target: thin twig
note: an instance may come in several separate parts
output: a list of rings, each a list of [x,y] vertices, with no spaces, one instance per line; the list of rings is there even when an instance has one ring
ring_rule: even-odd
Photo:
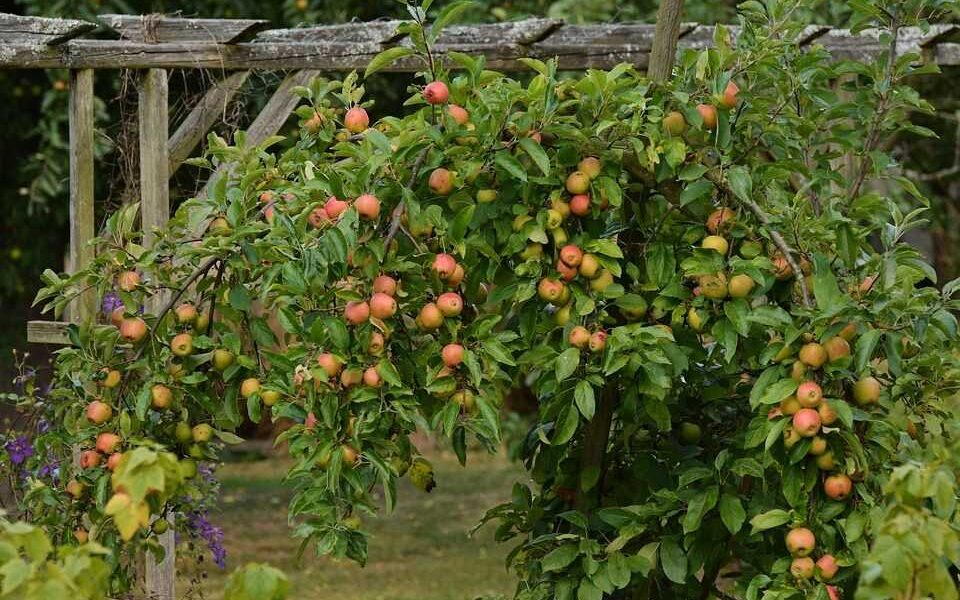
[[[401,199],[392,212],[390,226],[384,241],[384,249],[388,248],[399,230],[401,224],[401,220],[406,208],[405,202]],[[427,145],[422,149],[415,162],[412,169],[411,175],[406,187],[412,190],[422,166],[425,161],[431,145]]]
[[[209,259],[197,267],[195,271],[185,280],[183,284],[174,296],[167,302],[158,315],[156,323],[158,326],[165,316],[173,307],[191,285],[199,278],[210,270],[221,258],[214,256]]]

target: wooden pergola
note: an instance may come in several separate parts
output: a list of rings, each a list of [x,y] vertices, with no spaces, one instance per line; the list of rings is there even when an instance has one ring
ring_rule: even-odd
[[[69,69],[70,218],[69,269],[81,269],[93,259],[94,217],[94,72],[103,69],[142,69],[139,93],[139,150],[142,230],[146,247],[152,243],[155,230],[164,226],[170,213],[169,180],[222,115],[223,106],[242,88],[252,70],[290,70],[248,130],[248,143],[257,144],[278,132],[300,100],[293,91],[322,72],[363,69],[381,50],[411,44],[396,32],[399,21],[382,21],[290,29],[269,29],[266,21],[174,18],[157,15],[103,15],[98,24],[77,20],[28,17],[0,13],[0,69]],[[625,61],[645,70],[650,64],[656,25],[634,23],[572,25],[553,19],[531,19],[507,23],[446,28],[434,47],[439,57],[451,51],[485,56],[489,68],[509,71],[526,70],[520,58],[557,58],[564,70],[607,69]],[[889,49],[876,29],[854,34],[846,30],[814,25],[805,29],[798,45],[805,48],[823,46],[837,59],[868,60]],[[905,27],[898,33],[898,54],[917,53],[923,61],[946,66],[960,65],[960,27],[940,24],[927,31]],[[224,72],[170,135],[168,80],[172,69],[204,69]],[[146,560],[146,589],[151,599],[170,600],[174,597],[174,528],[160,537],[167,554],[162,562]],[[679,11],[676,7],[670,26],[680,48],[706,48],[713,43],[714,26],[679,24]],[[29,343],[69,344],[66,322],[31,321],[28,325]],[[97,299],[88,293],[78,299],[69,314],[73,324],[96,319]],[[388,70],[409,72],[423,68],[413,57],[394,62]],[[155,313],[162,300],[154,297],[145,309]],[[728,27],[735,44],[739,27]]]

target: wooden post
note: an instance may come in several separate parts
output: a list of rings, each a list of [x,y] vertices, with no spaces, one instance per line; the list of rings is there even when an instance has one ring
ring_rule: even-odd
[[[69,106],[70,183],[69,217],[70,222],[69,257],[69,271],[75,272],[86,267],[94,258],[94,248],[90,243],[95,234],[94,219],[94,114],[93,71],[89,69],[71,71]],[[78,323],[91,321],[96,315],[96,299],[92,289],[79,296],[69,313],[70,320]]]
[[[149,247],[155,242],[156,236],[154,229],[164,227],[168,220],[170,209],[169,199],[168,116],[168,90],[167,71],[163,69],[150,69],[145,72],[139,95],[141,218],[144,246]],[[145,590],[149,600],[174,600],[175,552],[174,528],[170,527],[167,532],[159,536],[159,541],[165,551],[164,559],[159,562],[151,555],[145,556]],[[156,313],[164,303],[163,295],[158,294],[146,300],[145,306],[147,313]]]
[[[661,0],[657,16],[653,45],[650,54],[650,60],[647,74],[652,81],[663,81],[669,79],[674,63],[678,42],[683,4],[683,0]]]

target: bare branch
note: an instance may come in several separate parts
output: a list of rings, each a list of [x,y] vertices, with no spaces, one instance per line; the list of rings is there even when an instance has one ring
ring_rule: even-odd
[[[405,202],[401,199],[392,212],[390,226],[384,241],[384,249],[389,248],[390,244],[399,230],[401,224],[401,220],[406,208]],[[425,161],[431,145],[427,145],[421,151],[414,164],[406,187],[412,190],[423,164]]]

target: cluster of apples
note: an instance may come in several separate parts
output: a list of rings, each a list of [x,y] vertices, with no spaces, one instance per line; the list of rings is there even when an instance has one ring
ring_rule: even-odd
[[[350,207],[351,203],[339,199],[335,196],[330,196],[324,203],[313,208],[308,217],[308,223],[315,228],[320,228],[337,221]],[[352,204],[362,220],[372,221],[378,219],[382,205],[375,195],[366,193],[357,197]]]
[[[806,581],[815,577],[825,583],[831,581],[840,569],[835,557],[828,553],[823,553],[815,562],[812,556],[816,548],[816,538],[813,532],[805,527],[794,527],[786,534],[785,542],[788,550],[793,558],[790,567],[790,574],[799,581]],[[831,598],[837,598],[836,589],[831,586],[827,586]]]
[[[703,275],[698,278],[694,293],[713,300],[723,300],[728,297],[735,298],[747,298],[752,292],[756,283],[748,274],[736,274],[729,277],[723,272],[713,274]],[[730,243],[724,235],[735,223],[736,215],[731,209],[723,207],[715,210],[708,217],[705,224],[707,234],[701,241],[701,248],[715,251],[723,256],[727,256],[731,247]],[[754,258],[762,252],[762,246],[758,242],[746,241],[741,244],[740,251],[741,256],[748,259]]]
[[[738,105],[739,86],[733,81],[729,81],[723,93],[718,95],[712,103],[701,103],[697,105],[696,109],[702,120],[704,129],[711,131],[716,129],[718,122],[718,108],[725,110],[732,110]],[[685,117],[681,111],[670,111],[664,118],[662,122],[664,128],[670,135],[677,136],[682,135],[686,130],[688,125]]]

